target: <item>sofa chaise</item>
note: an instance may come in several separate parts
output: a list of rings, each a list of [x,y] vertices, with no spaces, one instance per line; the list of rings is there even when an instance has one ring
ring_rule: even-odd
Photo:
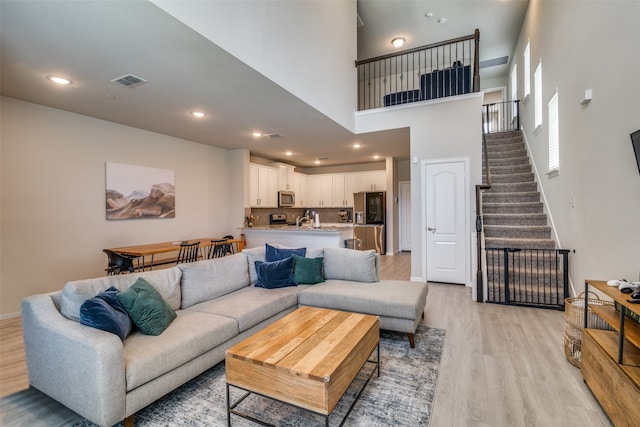
[[[227,349],[303,305],[366,313],[380,316],[380,328],[407,333],[412,347],[415,331],[426,306],[427,283],[379,280],[379,256],[372,251],[356,251],[342,248],[308,249],[305,258],[322,258],[324,282],[268,289],[259,286],[259,276],[255,266],[265,261],[265,248],[252,248],[231,256],[185,264],[161,270],[75,281],[66,284],[62,291],[28,297],[22,301],[22,319],[29,380],[31,385],[96,424],[110,426],[123,420],[132,426],[135,413],[223,360]],[[141,278],[153,287],[175,314],[175,318],[159,336],[146,335],[135,329],[123,340],[116,334],[80,324],[80,311],[84,302],[112,287],[124,293]]]

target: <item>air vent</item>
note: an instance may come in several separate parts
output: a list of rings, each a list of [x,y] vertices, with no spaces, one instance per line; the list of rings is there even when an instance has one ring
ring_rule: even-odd
[[[269,133],[271,134],[267,134],[263,135],[266,137],[273,138],[281,138],[283,135],[279,133]]]
[[[505,57],[501,57],[483,61],[480,61],[479,66],[480,69],[488,68],[494,66],[507,64],[509,57],[507,56],[503,56]]]
[[[110,81],[120,85],[124,87],[131,88],[147,83],[147,80],[139,77],[132,74],[127,74]]]

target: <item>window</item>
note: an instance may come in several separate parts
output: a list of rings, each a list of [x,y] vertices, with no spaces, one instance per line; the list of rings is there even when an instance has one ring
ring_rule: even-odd
[[[534,130],[542,126],[542,65],[540,61],[534,73]]]
[[[530,96],[530,43],[528,40],[524,51],[523,60],[523,65],[524,69],[523,72],[524,76],[523,93],[523,98],[526,98]]]
[[[559,118],[558,95],[557,89],[556,92],[548,104],[549,134],[549,172],[557,172],[559,169]]]

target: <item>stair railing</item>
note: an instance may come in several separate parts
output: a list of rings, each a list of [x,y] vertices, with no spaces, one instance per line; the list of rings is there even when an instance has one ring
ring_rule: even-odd
[[[520,129],[519,110],[520,99],[511,101],[501,102],[483,105],[483,133],[495,133],[509,131],[515,131]]]
[[[483,190],[491,189],[491,172],[487,152],[486,134],[483,130],[482,139],[486,179],[486,183],[475,186],[476,221],[477,243],[477,262],[476,285],[476,301],[480,302],[484,302],[484,285],[483,276],[482,253],[482,237],[483,231],[482,208],[482,194]]]

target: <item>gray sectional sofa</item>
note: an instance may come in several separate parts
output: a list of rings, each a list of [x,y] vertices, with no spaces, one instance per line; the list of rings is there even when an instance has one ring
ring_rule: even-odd
[[[131,421],[136,412],[223,360],[227,349],[301,306],[306,305],[379,315],[381,328],[408,334],[413,348],[413,336],[425,308],[428,289],[426,283],[379,280],[379,256],[372,251],[355,251],[341,248],[311,249],[307,251],[307,258],[323,256],[325,282],[316,284],[270,289],[255,286],[257,278],[254,261],[264,261],[265,248],[253,248],[231,256],[181,265],[163,270],[82,280],[67,283],[62,291],[25,298],[22,303],[22,318],[29,379],[31,385],[93,422],[103,426],[110,426],[123,420]],[[122,341],[117,335],[79,323],[81,305],[88,299],[113,286],[122,292],[132,286],[140,276],[156,289],[177,316],[159,336],[151,336],[135,331]]]

